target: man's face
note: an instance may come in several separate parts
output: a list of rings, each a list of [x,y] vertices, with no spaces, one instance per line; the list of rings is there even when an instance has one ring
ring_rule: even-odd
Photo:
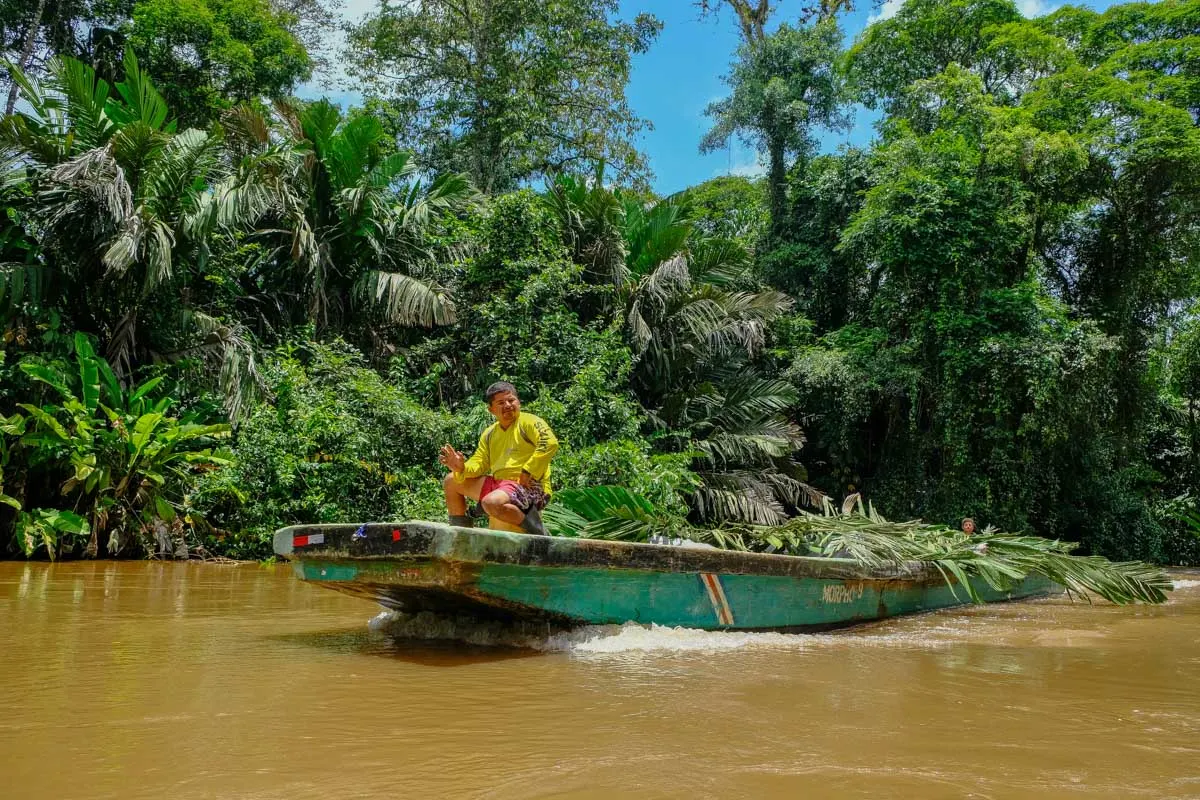
[[[520,401],[516,394],[509,392],[501,392],[493,397],[489,406],[490,413],[505,426],[511,424],[516,418],[520,410]]]

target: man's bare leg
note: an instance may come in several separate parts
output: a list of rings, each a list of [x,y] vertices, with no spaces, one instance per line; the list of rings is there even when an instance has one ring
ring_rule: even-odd
[[[479,500],[484,478],[480,477],[471,479],[461,482],[457,481],[452,474],[448,474],[443,481],[444,495],[448,514],[451,524],[467,527],[472,524],[470,518],[467,514],[467,500]]]
[[[502,490],[496,489],[480,500],[483,510],[490,516],[516,526],[520,526],[526,515],[512,502],[508,494]]]
[[[493,521],[492,525],[503,524],[511,527],[517,532],[522,532],[537,535],[548,535],[536,507],[531,507],[528,512],[524,512],[511,501],[511,497],[502,490],[495,490],[481,500],[481,504]]]

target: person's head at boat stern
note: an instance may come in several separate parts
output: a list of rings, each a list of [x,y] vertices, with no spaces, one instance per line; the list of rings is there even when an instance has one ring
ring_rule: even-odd
[[[539,417],[523,411],[516,386],[501,380],[489,386],[484,397],[489,411],[496,421],[481,434],[473,455],[469,458],[449,444],[443,445],[438,461],[450,470],[443,482],[448,515],[451,525],[473,527],[472,517],[467,512],[467,500],[476,500],[495,525],[497,521],[513,529],[537,535],[546,535],[540,512],[550,496],[550,462],[558,448],[558,441],[547,423]]]

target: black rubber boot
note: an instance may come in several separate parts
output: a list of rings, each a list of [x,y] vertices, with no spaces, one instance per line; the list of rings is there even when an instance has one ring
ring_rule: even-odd
[[[474,528],[474,521],[471,516],[465,515],[449,515],[449,524],[452,526],[466,528]]]
[[[532,506],[525,514],[520,526],[524,531],[532,535],[545,536],[549,536],[542,521],[540,511],[536,506]]]

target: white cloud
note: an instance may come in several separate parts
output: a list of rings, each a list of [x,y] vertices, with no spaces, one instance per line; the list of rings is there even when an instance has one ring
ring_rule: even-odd
[[[767,174],[767,165],[763,155],[735,141],[726,149],[727,164],[723,167],[719,167],[713,172],[713,177],[729,175],[752,178]]]
[[[342,11],[341,16],[348,20],[358,20],[367,13],[374,11],[379,5],[379,0],[345,0],[342,6]]]
[[[756,161],[758,162],[735,165],[724,173],[717,173],[727,175],[751,178],[761,177],[767,173],[767,168],[765,163],[761,161]]]
[[[1044,2],[1044,0],[1017,0],[1017,5],[1018,9],[1023,16],[1027,18],[1033,18],[1047,14],[1059,7],[1057,3]]]
[[[344,50],[346,46],[345,33],[340,29],[327,32],[325,54],[328,59],[327,67],[313,75],[312,79],[296,88],[297,96],[307,99],[327,97],[343,107],[362,104],[362,92],[352,86],[345,69]],[[344,0],[339,9],[340,22],[359,22],[366,14],[376,11],[380,4],[379,0]]]
[[[878,21],[888,19],[896,15],[904,3],[904,0],[886,0],[880,8],[878,12],[869,16],[867,22],[868,25]]]
[[[1016,0],[1016,4],[1021,14],[1027,18],[1032,18],[1044,15],[1058,8],[1060,4],[1041,0]],[[906,0],[885,0],[878,12],[869,16],[867,21],[868,25],[879,21],[888,19],[896,15]]]

